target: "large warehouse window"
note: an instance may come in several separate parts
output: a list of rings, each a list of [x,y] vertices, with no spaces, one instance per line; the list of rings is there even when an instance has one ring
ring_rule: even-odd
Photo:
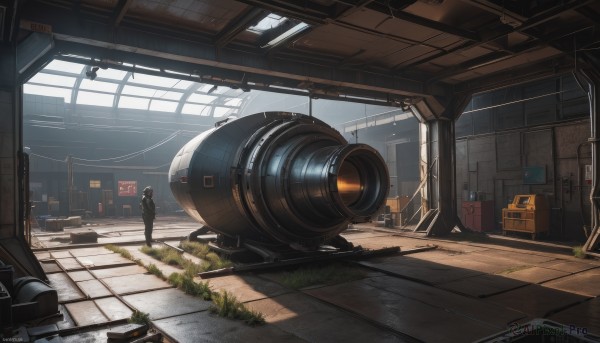
[[[25,84],[23,93],[63,99],[65,104],[71,104],[89,106],[97,106],[101,108],[112,107],[117,111],[128,110],[159,112],[206,117],[219,117],[238,114],[247,97],[247,93],[239,89],[235,89],[181,79],[181,76],[191,77],[179,72],[123,64],[129,71],[93,66],[59,60],[54,60]],[[147,73],[164,73],[165,76],[151,75]],[[82,58],[82,63],[87,63],[88,59]]]

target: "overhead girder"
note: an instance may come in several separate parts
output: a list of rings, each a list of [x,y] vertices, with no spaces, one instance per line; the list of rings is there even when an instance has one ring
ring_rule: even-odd
[[[282,59],[272,56],[268,58],[258,52],[225,47],[217,54],[212,44],[169,37],[128,28],[123,25],[113,29],[105,24],[73,18],[67,13],[50,8],[38,8],[34,11],[26,13],[27,19],[52,25],[55,43],[61,52],[78,54],[83,46],[89,46],[93,57],[115,59],[113,56],[126,54],[130,57],[136,55],[150,58],[155,57],[161,58],[165,69],[174,64],[183,63],[189,66],[196,65],[196,69],[211,69],[204,74],[236,73],[240,75],[260,75],[293,82],[295,88],[300,83],[339,89],[346,96],[362,97],[369,93],[378,95],[375,99],[394,102],[402,98],[426,95],[423,82],[418,80],[358,69],[338,69],[335,64],[311,60],[309,56],[298,56],[298,60]],[[436,94],[446,92],[441,86],[436,85],[426,91]],[[47,15],[50,10],[56,12]]]
[[[36,73],[49,61],[56,51],[53,40],[49,34],[33,33],[17,45],[17,77],[18,84],[24,83]]]
[[[113,12],[110,22],[111,26],[118,27],[121,22],[133,0],[119,0]]]
[[[537,14],[529,18],[519,25],[514,27],[506,25],[495,31],[485,34],[480,41],[474,41],[466,42],[450,49],[436,53],[423,59],[417,60],[410,64],[397,66],[393,71],[401,72],[407,70],[412,67],[426,63],[451,54],[464,52],[471,49],[489,44],[512,33],[517,33],[532,34],[530,31],[540,25],[555,18],[568,11],[580,9],[594,1],[595,0],[587,0],[583,1],[576,1],[564,4],[560,4],[552,8]],[[501,13],[492,12],[496,15]]]
[[[169,60],[162,58],[121,51],[115,51],[82,44],[61,41],[57,41],[55,50],[65,54],[72,54],[82,56],[99,56],[93,59],[65,55],[57,53],[54,58],[70,62],[92,65],[101,65],[112,68],[132,72],[141,72],[151,75],[167,77],[175,77],[179,79],[202,83],[206,83],[233,88],[253,89],[279,93],[291,94],[315,98],[363,103],[377,105],[400,106],[401,102],[398,98],[382,96],[379,92],[363,90],[356,90],[352,93],[356,97],[348,97],[337,93],[337,87],[330,87],[334,90],[318,84],[303,84],[302,81],[279,78],[267,75],[252,74],[224,69],[201,66],[192,63]],[[154,70],[136,68],[136,65],[158,69]],[[119,61],[126,61],[134,66],[124,65]],[[165,71],[165,69],[180,72],[176,74]],[[183,75],[179,73],[186,73],[189,75]]]
[[[223,47],[232,41],[237,35],[245,30],[252,25],[254,25],[259,21],[265,18],[269,13],[261,8],[250,8],[233,20],[223,29],[218,33],[214,40],[215,45],[219,48]]]

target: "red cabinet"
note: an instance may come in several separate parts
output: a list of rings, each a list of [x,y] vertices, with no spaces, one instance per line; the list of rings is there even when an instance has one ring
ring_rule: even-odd
[[[494,214],[494,201],[466,201],[462,203],[461,215],[462,222],[464,226],[472,230],[481,232],[486,231],[492,231],[495,229]]]

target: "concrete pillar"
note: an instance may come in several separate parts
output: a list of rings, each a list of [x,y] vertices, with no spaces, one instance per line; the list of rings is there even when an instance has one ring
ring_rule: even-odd
[[[441,235],[449,233],[459,222],[456,214],[455,167],[454,121],[444,118],[423,122],[420,138],[421,152],[421,179],[426,181],[422,190],[422,220],[417,226],[416,231],[423,231],[430,235]]]
[[[591,217],[592,231],[583,249],[588,252],[597,251],[600,246],[600,178],[599,172],[600,170],[600,112],[599,104],[600,98],[600,71],[597,67],[588,69],[580,70],[576,75],[579,82],[588,95],[590,107],[590,113],[591,135],[589,141],[591,142],[592,166],[593,170],[592,185],[592,189],[590,195],[592,219]]]
[[[457,215],[455,175],[455,144],[454,123],[470,99],[470,94],[468,95],[450,97],[451,100],[444,101],[438,98],[426,98],[412,105],[411,109],[421,121],[420,143],[422,192],[421,220],[415,229],[416,232],[423,232],[429,235],[442,235],[450,233],[454,227],[463,227]]]
[[[40,265],[27,244],[24,237],[24,210],[23,197],[24,193],[22,151],[22,93],[21,86],[17,80],[17,49],[15,43],[0,43],[0,95],[0,260],[7,264],[13,265],[16,276],[23,276],[30,275],[45,280],[46,276]]]
[[[7,238],[14,237],[18,232],[17,222],[18,214],[18,185],[16,169],[18,165],[17,146],[19,145],[20,137],[15,117],[18,110],[17,105],[17,91],[15,83],[15,50],[7,49],[2,49],[0,53],[0,75],[4,75],[0,80],[0,238]]]

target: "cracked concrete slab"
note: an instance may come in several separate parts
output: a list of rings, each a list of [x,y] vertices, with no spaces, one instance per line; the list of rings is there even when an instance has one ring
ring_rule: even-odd
[[[107,278],[103,280],[113,291],[120,295],[139,292],[173,287],[171,285],[164,281],[153,275],[141,274],[129,275],[124,276]]]
[[[289,293],[275,297],[247,303],[248,307],[264,314],[267,325],[272,325],[291,333],[309,342],[316,342],[325,340],[333,342],[409,342],[410,339],[395,332],[385,329],[356,317],[341,309],[319,301],[302,293]]]
[[[443,289],[460,294],[463,294],[471,297],[480,298],[486,297],[497,294],[528,285],[529,283],[497,275],[484,274],[449,282],[436,285]]]
[[[129,318],[133,312],[130,308],[125,305],[125,304],[115,297],[107,297],[109,298],[96,299],[94,301],[99,309],[112,321]]]
[[[354,282],[304,291],[304,292],[327,302],[343,308],[371,321],[424,342],[461,342],[472,341],[492,334],[503,329],[480,320],[449,312],[442,308],[425,303],[374,287],[363,281]]]
[[[77,326],[91,325],[94,324],[104,323],[109,321],[107,317],[100,310],[93,301],[89,300],[85,301],[70,303],[65,305],[72,319],[73,319]]]
[[[569,292],[591,297],[595,297],[600,296],[600,268],[597,268],[584,271],[558,279],[544,283],[544,286]]]
[[[290,333],[284,331],[272,325],[268,325],[255,327],[251,327],[240,321],[236,321],[209,314],[207,311],[200,312],[153,321],[157,328],[179,343],[215,342],[213,343],[226,342],[265,342],[267,341],[285,343],[305,343],[306,341]]]
[[[63,303],[69,301],[84,299],[85,295],[79,290],[74,282],[68,277],[66,273],[55,273],[49,274],[47,276],[50,282],[50,285],[57,291],[58,297],[58,302]]]
[[[184,293],[180,290],[172,288],[160,290],[140,293],[123,296],[124,300],[139,310],[149,314],[151,319],[158,319],[207,310],[211,306],[211,301],[206,301],[201,298],[192,296]]]
[[[534,266],[523,269],[512,271],[505,273],[497,274],[505,277],[531,283],[540,284],[550,280],[560,278],[565,276],[570,275],[570,273],[558,270]]]
[[[523,312],[534,318],[543,318],[569,306],[571,306],[589,299],[587,297],[542,286],[533,284],[487,298],[483,301],[488,301]]]
[[[132,265],[128,266],[110,268],[96,269],[90,270],[93,275],[97,278],[101,279],[113,277],[148,273],[146,269],[138,265]]]
[[[93,299],[113,295],[100,281],[94,279],[85,281],[77,282],[77,285],[81,288],[88,298]]]
[[[482,274],[482,272],[475,270],[471,270],[463,268],[459,268],[429,261],[416,259],[408,256],[396,256],[387,258],[373,259],[359,262],[359,264],[368,267],[374,268],[381,271],[409,279],[416,280],[430,284],[437,284],[457,280],[464,278]]]

